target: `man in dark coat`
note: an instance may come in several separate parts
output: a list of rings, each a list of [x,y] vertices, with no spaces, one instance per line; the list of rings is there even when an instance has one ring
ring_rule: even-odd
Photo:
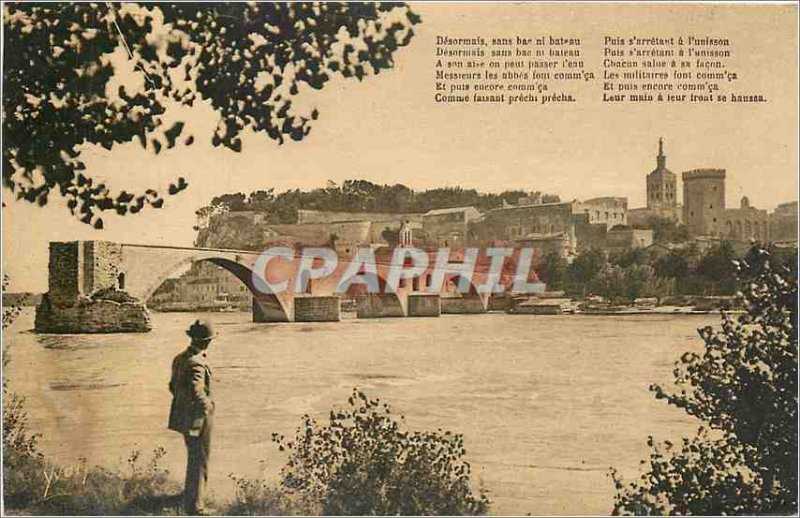
[[[203,515],[207,514],[204,504],[207,483],[211,433],[213,425],[214,402],[211,396],[211,371],[207,361],[206,351],[214,335],[210,324],[197,320],[186,332],[191,339],[189,347],[175,357],[172,364],[172,373],[169,388],[173,396],[169,418],[168,428],[183,434],[187,450],[187,465],[184,494],[184,511],[188,514]]]

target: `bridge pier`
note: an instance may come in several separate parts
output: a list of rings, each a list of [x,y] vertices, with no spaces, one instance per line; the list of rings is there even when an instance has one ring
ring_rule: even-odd
[[[441,314],[476,314],[485,313],[487,310],[480,296],[476,295],[469,295],[465,296],[450,296],[441,298]]]
[[[294,322],[338,322],[341,318],[341,304],[340,297],[336,295],[324,296],[305,295],[295,296],[294,303]]]
[[[440,294],[430,293],[410,293],[408,296],[408,317],[439,317],[442,311]]]
[[[48,290],[36,310],[35,331],[43,333],[76,334],[83,333],[145,332],[151,329],[149,315],[143,302],[122,290],[124,274],[119,267],[122,249],[120,244],[102,241],[50,242]]]

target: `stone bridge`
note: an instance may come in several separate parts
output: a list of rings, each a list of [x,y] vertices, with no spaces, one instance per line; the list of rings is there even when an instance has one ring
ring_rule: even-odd
[[[454,272],[445,273],[441,292],[430,293],[435,257],[430,254],[427,267],[412,278],[398,280],[392,289],[385,289],[390,275],[391,249],[378,254],[371,272],[380,288],[380,293],[367,293],[363,284],[352,283],[342,294],[341,284],[355,274],[363,276],[363,271],[353,272],[353,258],[337,257],[335,269],[317,275],[308,272],[324,267],[324,258],[308,256],[292,249],[282,249],[288,256],[266,260],[262,252],[238,250],[116,243],[105,241],[50,242],[48,293],[37,310],[36,331],[63,333],[145,331],[151,329],[145,302],[164,281],[194,262],[208,261],[228,271],[243,283],[253,295],[253,320],[257,322],[336,321],[340,319],[340,295],[358,299],[357,316],[363,318],[417,316],[438,316],[442,313],[481,313],[487,310],[490,293],[483,293],[476,287],[487,281],[487,272],[477,268],[470,280]],[[286,280],[286,290],[275,293],[264,289],[264,281],[275,282],[279,279]],[[305,276],[303,286],[297,286],[298,276]],[[458,264],[458,251],[449,256]],[[456,290],[458,282],[469,289]]]

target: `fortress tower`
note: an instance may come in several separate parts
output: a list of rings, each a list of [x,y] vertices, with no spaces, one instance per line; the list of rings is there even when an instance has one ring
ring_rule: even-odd
[[[715,235],[719,236],[723,234],[725,209],[725,181],[726,171],[722,169],[698,169],[682,173],[683,187],[683,221],[686,225],[690,234],[694,236],[699,235]]]
[[[677,204],[676,195],[676,175],[666,168],[666,159],[663,148],[663,139],[659,138],[659,149],[657,157],[657,167],[647,177],[647,208],[655,212],[670,212],[675,210]]]

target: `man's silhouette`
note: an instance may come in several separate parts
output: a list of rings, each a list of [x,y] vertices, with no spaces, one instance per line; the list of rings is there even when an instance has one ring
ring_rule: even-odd
[[[184,511],[188,514],[207,515],[204,503],[208,474],[208,465],[210,453],[210,441],[213,424],[214,403],[211,396],[211,372],[205,352],[214,336],[210,324],[197,320],[186,332],[191,339],[190,345],[173,359],[172,372],[169,388],[173,396],[170,412],[168,428],[183,433],[187,450],[187,465],[184,494]]]

